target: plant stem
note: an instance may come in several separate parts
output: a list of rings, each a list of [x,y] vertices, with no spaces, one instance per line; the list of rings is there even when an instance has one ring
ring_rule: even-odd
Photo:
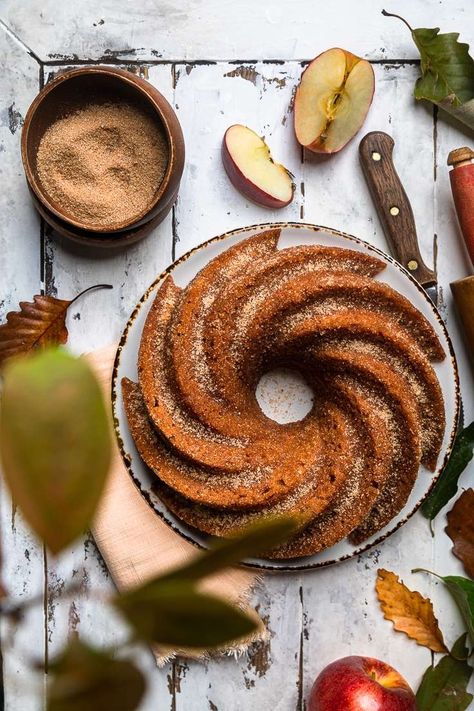
[[[423,572],[434,576],[441,580],[443,580],[442,576],[434,572],[427,569],[421,568],[416,568],[411,570],[412,573],[416,573]]]
[[[398,14],[390,13],[383,9],[382,14],[387,17],[394,17],[400,20],[409,28],[410,32],[413,32],[412,28],[406,20]]]
[[[113,289],[113,285],[107,284],[97,284],[99,285],[94,285],[87,288],[78,294],[71,300],[69,305],[71,305],[80,298],[87,293],[93,290],[102,289]]]

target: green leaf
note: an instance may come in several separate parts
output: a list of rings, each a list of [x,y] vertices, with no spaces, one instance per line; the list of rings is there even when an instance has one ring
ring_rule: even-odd
[[[448,102],[440,102],[440,107],[442,108],[458,120],[467,125],[470,129],[474,130],[474,99],[472,99],[459,107],[455,107]]]
[[[158,578],[139,588],[115,598],[114,604],[122,613],[133,628],[137,637],[148,642],[154,642],[175,647],[208,648],[219,646],[246,636],[256,631],[258,627],[256,620],[250,617],[243,611],[218,597],[199,592],[187,582],[163,582]]]
[[[48,694],[47,711],[106,711],[111,708],[115,711],[133,711],[138,708],[146,688],[146,682],[141,672],[131,661],[115,659],[107,652],[94,649],[77,639],[73,639],[60,656],[49,665],[49,675],[53,676],[48,686]]]
[[[442,578],[449,591],[459,608],[464,620],[472,646],[474,647],[474,582],[461,576],[447,576]]]
[[[453,33],[439,34],[439,28],[427,29],[423,28],[412,30],[412,37],[420,52],[422,76],[416,81],[414,94],[416,99],[427,99],[435,103],[446,100],[454,106],[459,106],[474,98],[474,61],[469,54],[469,44],[458,42],[459,33]]]
[[[293,517],[268,517],[240,531],[237,537],[219,541],[209,550],[197,555],[188,565],[172,571],[161,579],[170,581],[181,580],[196,581],[237,563],[246,558],[269,550],[286,539],[298,530],[302,523],[300,519]]]
[[[473,457],[474,443],[474,421],[469,426],[462,430],[457,436],[448,462],[440,476],[438,481],[433,490],[421,507],[422,514],[428,519],[433,520],[439,512],[457,492],[458,488],[458,481],[461,475]]]
[[[426,28],[412,29],[405,19],[395,14],[389,13],[383,10],[382,14],[402,20],[411,32],[414,41],[420,53],[421,65],[421,75],[416,82],[414,90],[415,99],[426,99],[440,106],[474,130],[474,61],[469,52],[469,45],[458,41],[459,33],[451,33],[439,34],[439,28]]]
[[[418,568],[411,571],[414,573],[423,572],[432,575],[440,579],[445,584],[457,605],[464,620],[471,643],[474,649],[474,581],[461,576],[441,576],[429,570]]]
[[[86,529],[90,523],[103,490],[109,466],[111,446],[109,420],[100,387],[87,363],[55,348],[42,351],[34,355],[12,361],[5,368],[4,389],[0,407],[0,453],[7,482],[13,497],[31,527],[53,553],[61,551]]]
[[[219,598],[196,591],[193,583],[237,563],[244,558],[270,549],[290,536],[302,525],[302,520],[294,517],[269,517],[239,532],[238,537],[217,542],[212,549],[197,555],[190,563],[117,598],[114,603],[126,617],[138,637],[145,640],[178,647],[212,648],[248,635],[256,631],[258,626],[255,618],[250,617],[241,610]]]
[[[474,697],[466,691],[472,672],[472,667],[465,661],[468,655],[468,651],[465,644],[466,638],[465,634],[457,640],[450,654],[443,657],[436,666],[430,666],[425,672],[416,695],[417,711],[466,711]]]

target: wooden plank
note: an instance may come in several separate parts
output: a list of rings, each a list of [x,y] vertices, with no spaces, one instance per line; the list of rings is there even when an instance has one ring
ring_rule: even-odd
[[[414,67],[407,65],[376,65],[376,91],[373,104],[361,133],[340,153],[329,159],[321,159],[305,154],[304,170],[306,219],[338,228],[358,236],[388,252],[386,241],[359,164],[358,145],[364,133],[373,130],[383,130],[395,139],[394,162],[413,206],[421,249],[427,265],[433,262],[434,208],[433,171],[434,159],[432,110],[413,101],[412,89],[417,73]],[[384,567],[401,575],[406,582],[431,594],[433,590],[433,582],[409,574],[416,565],[430,567],[433,560],[433,543],[426,520],[417,513],[403,528],[381,545],[357,559],[308,577],[304,592],[304,610],[307,617],[306,634],[304,638],[304,671],[303,686],[307,695],[317,673],[333,659],[352,654],[376,656],[387,661],[400,670],[412,684],[416,684],[422,671],[430,661],[428,652],[393,632],[389,623],[384,621],[376,600],[374,586],[377,568]],[[452,607],[446,611],[447,618],[454,617]],[[412,546],[416,540],[416,552]]]
[[[51,0],[31,0],[26,4],[19,4],[14,0],[3,0],[0,17],[44,60],[73,61],[79,58],[97,61],[127,60],[225,60],[310,59],[331,46],[340,46],[371,59],[383,60],[387,58],[405,59],[418,57],[407,28],[399,21],[381,16],[384,0],[338,0],[316,5],[310,0],[294,0],[290,3],[283,3],[279,0],[242,0],[235,2],[228,0],[197,2],[190,0],[142,3],[139,8],[126,0],[108,0],[99,4],[80,2],[58,4]],[[441,26],[444,31],[462,31],[464,41],[473,41],[473,30],[465,20],[467,11],[462,0],[439,0],[434,9],[429,0],[414,3],[410,0],[398,0],[395,11],[406,17],[414,27]]]
[[[121,250],[99,253],[70,245],[54,235],[46,234],[45,251],[46,291],[67,299],[90,285],[101,283],[112,283],[114,290],[97,292],[76,303],[69,317],[70,338],[68,344],[78,354],[105,345],[118,339],[130,314],[139,298],[151,282],[170,263],[172,246],[172,214],[154,232],[139,244]],[[105,566],[92,539],[89,535],[56,561],[47,556],[47,653],[50,658],[60,651],[69,635],[76,634],[97,644],[116,645],[125,639],[125,628],[121,620],[104,606],[103,594],[112,594],[114,589]],[[147,676],[149,687],[146,704],[149,709],[168,704],[170,695],[166,677],[172,668],[158,672],[150,650],[137,646],[132,655]],[[161,65],[153,68],[140,68],[141,73],[171,100],[172,97],[172,72],[170,66]],[[80,582],[81,594],[71,597],[67,592],[67,586],[71,583]]]
[[[446,162],[448,154],[454,148],[472,144],[472,137],[461,124],[457,124],[440,111],[436,123],[436,174],[435,197],[435,230],[438,236],[438,274],[443,296],[443,315],[452,338],[458,362],[463,400],[465,424],[469,424],[474,418],[474,402],[472,396],[474,389],[474,373],[462,335],[449,286],[450,282],[468,275],[472,270],[458,225],[452,198],[448,169]],[[443,531],[446,524],[445,514],[453,506],[451,501],[435,520],[436,540],[434,551],[433,570],[443,574],[454,574],[465,575],[462,565],[451,553],[452,542]],[[440,590],[437,597],[440,618],[446,621],[448,640],[453,641],[460,633],[461,627],[458,617],[451,615],[451,601],[445,590]],[[472,461],[462,476],[460,482],[460,490],[473,486],[474,478],[474,464]],[[474,680],[469,689],[474,691]]]
[[[224,63],[213,65],[177,65],[176,70],[175,106],[184,131],[187,151],[186,167],[175,215],[176,257],[214,235],[248,224],[274,220],[299,220],[302,190],[299,178],[301,154],[293,139],[288,109],[301,69],[298,62],[288,62],[284,65],[261,63],[243,66]],[[244,657],[213,660],[204,665],[189,662],[175,667],[176,710],[206,708],[222,711],[256,708],[291,709],[298,694],[297,684],[301,633],[303,621],[300,596],[301,576],[269,575],[255,595],[255,603],[268,625],[270,636],[269,642],[256,645]],[[233,123],[244,123],[266,137],[275,160],[284,164],[297,176],[297,189],[294,202],[282,210],[269,210],[250,203],[232,187],[222,166],[220,155],[222,138],[227,127]]]
[[[0,31],[0,55],[9,59],[2,66],[0,77],[0,181],[3,187],[0,196],[0,270],[2,277],[0,288],[0,322],[8,311],[17,309],[19,300],[29,300],[41,290],[41,276],[39,255],[39,222],[30,203],[21,163],[20,148],[21,127],[27,108],[38,90],[39,66],[8,33]],[[5,708],[32,711],[41,705],[43,679],[39,674],[36,685],[32,687],[30,676],[32,659],[42,661],[44,642],[43,609],[41,598],[44,583],[43,566],[43,548],[24,524],[2,481],[0,496],[0,521],[2,540],[2,579],[13,600],[19,602],[40,594],[40,603],[29,612],[23,624],[14,629],[2,622],[1,631],[4,660]]]

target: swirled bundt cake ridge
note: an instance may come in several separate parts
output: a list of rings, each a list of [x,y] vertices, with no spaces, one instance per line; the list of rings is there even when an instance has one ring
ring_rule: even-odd
[[[442,392],[431,362],[445,358],[441,344],[428,320],[403,296],[383,281],[384,262],[365,251],[309,244],[278,248],[279,230],[269,230],[235,244],[206,264],[183,290],[168,275],[158,289],[143,330],[138,363],[139,381],[122,380],[123,401],[131,432],[141,458],[156,476],[156,491],[167,507],[186,523],[212,535],[227,536],[247,522],[272,512],[305,513],[305,525],[289,542],[268,554],[275,558],[306,556],[321,551],[347,537],[356,545],[377,533],[404,507],[422,464],[434,471],[444,435],[445,416]],[[282,425],[268,418],[260,408],[254,391],[262,374],[281,365],[300,371],[315,393],[312,409],[301,421]]]

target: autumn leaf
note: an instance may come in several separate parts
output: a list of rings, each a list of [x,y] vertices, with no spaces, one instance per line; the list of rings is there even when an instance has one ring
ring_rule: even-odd
[[[75,358],[58,348],[50,348],[10,362],[5,366],[3,391],[0,406],[0,452],[6,481],[14,499],[31,527],[53,553],[58,553],[66,547],[89,526],[102,493],[108,472],[111,453],[110,421],[100,386],[86,361],[81,358]]]
[[[460,496],[447,516],[448,526],[444,529],[453,542],[453,554],[462,561],[465,570],[470,577],[474,579],[474,489],[468,489]]]
[[[419,592],[409,590],[393,572],[380,569],[377,574],[376,591],[385,618],[393,623],[395,630],[402,632],[419,644],[428,648],[435,652],[446,652],[447,650],[430,600],[422,596]]]
[[[0,366],[10,357],[27,353],[36,348],[51,345],[61,345],[67,342],[68,332],[65,322],[67,311],[70,306],[82,296],[89,291],[102,288],[111,289],[111,285],[102,284],[87,288],[71,300],[62,300],[51,296],[37,295],[33,297],[33,302],[20,302],[20,312],[9,312],[6,317],[6,323],[0,326]]]
[[[399,18],[408,28],[420,54],[421,66],[421,76],[417,79],[414,90],[415,99],[426,99],[447,111],[470,127],[474,129],[474,61],[469,52],[469,45],[458,41],[460,33],[440,33],[440,28],[423,28],[413,29],[403,17],[383,10],[382,15]]]
[[[436,666],[430,665],[424,674],[416,695],[417,711],[465,711],[470,705],[474,697],[466,691],[472,674],[472,667],[467,663],[468,652],[466,645],[466,636],[465,634],[454,644],[451,654],[443,657]]]
[[[139,707],[146,688],[146,683],[142,673],[131,661],[124,659],[115,659],[111,652],[94,649],[77,638],[73,638],[59,657],[50,662],[48,670],[49,683],[47,697],[47,711],[106,711],[110,709],[117,711],[133,711]]]
[[[435,103],[439,103],[446,100],[455,107],[460,106],[474,98],[474,61],[469,52],[469,44],[458,42],[459,33],[450,33],[440,34],[440,28],[425,28],[413,29],[403,17],[382,10],[383,15],[400,19],[407,26],[420,53],[422,75],[416,82],[414,94],[417,99],[427,99]]]

